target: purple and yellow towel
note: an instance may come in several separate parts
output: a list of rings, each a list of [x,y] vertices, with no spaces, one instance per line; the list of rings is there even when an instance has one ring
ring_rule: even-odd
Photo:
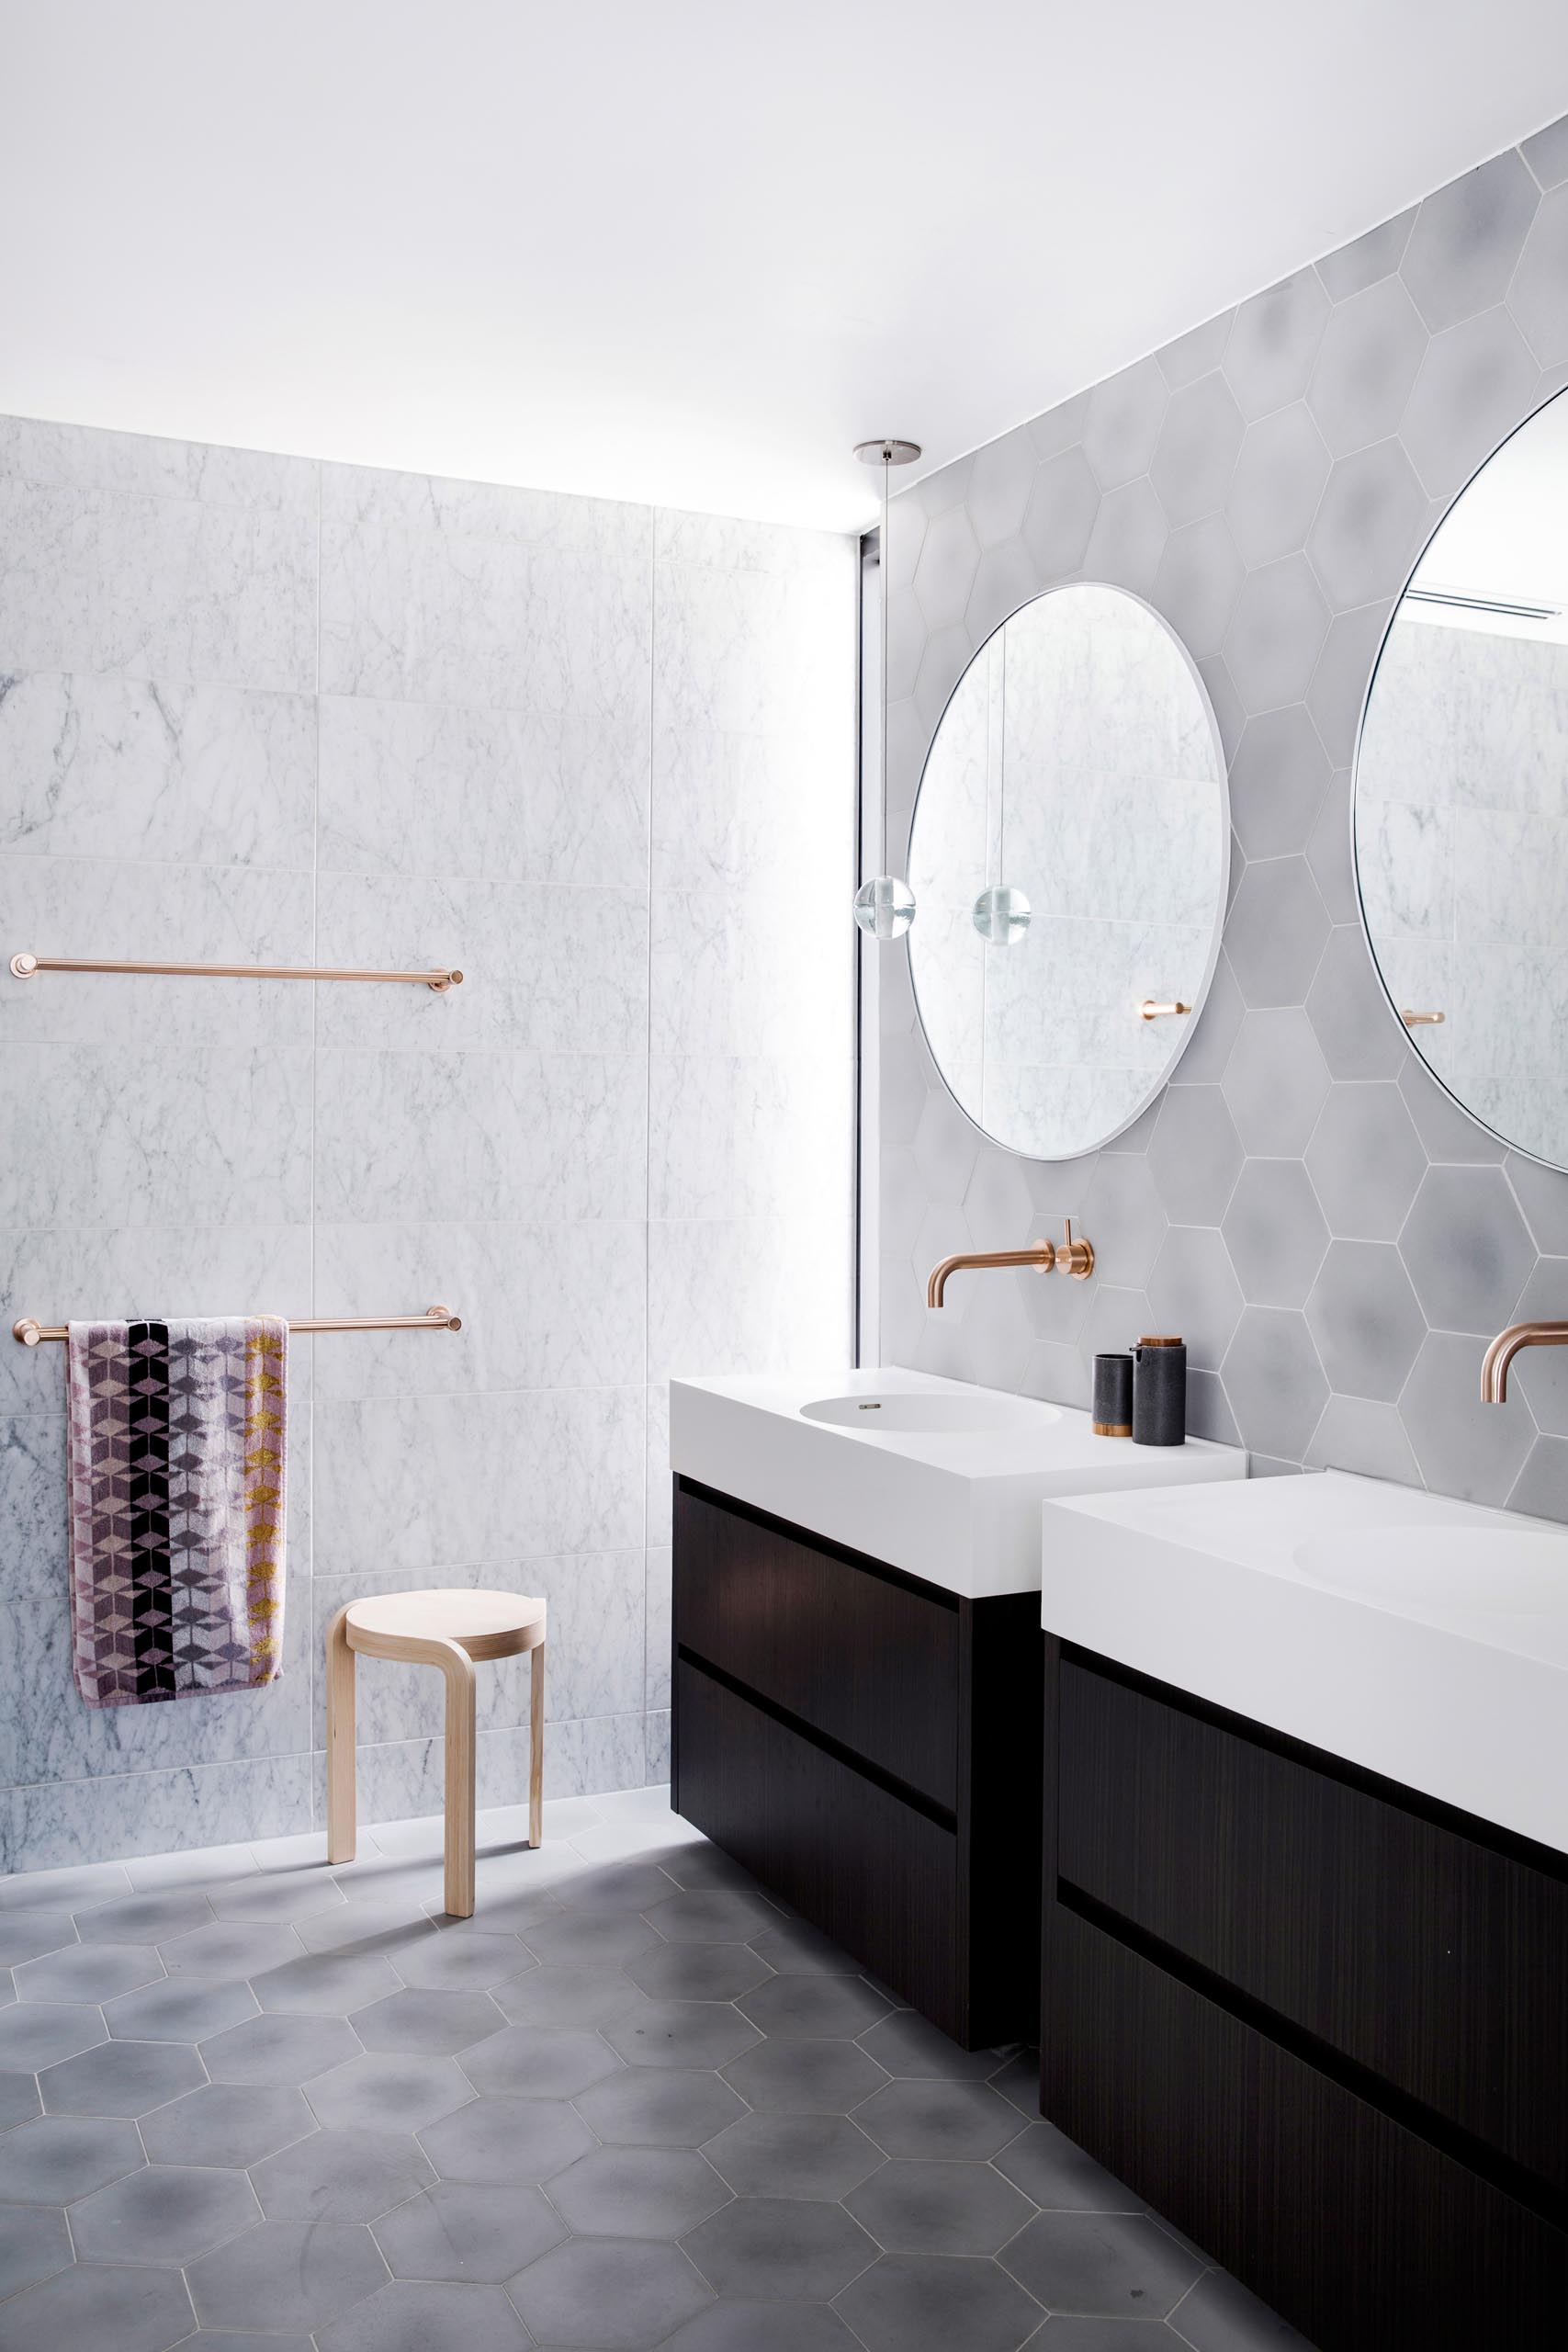
[[[277,1317],[69,1324],[67,1350],[69,1526],[73,1668],[77,1690],[89,1707],[111,1707],[259,1687],[279,1672],[284,1597],[287,1321]]]

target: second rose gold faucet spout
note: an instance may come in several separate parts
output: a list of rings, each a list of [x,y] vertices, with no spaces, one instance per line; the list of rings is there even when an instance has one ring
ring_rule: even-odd
[[[987,1252],[959,1253],[943,1260],[933,1268],[928,1281],[927,1307],[937,1310],[943,1306],[946,1283],[953,1272],[967,1270],[1028,1267],[1043,1273],[1059,1271],[1086,1281],[1094,1270],[1095,1255],[1092,1244],[1086,1238],[1074,1237],[1070,1218],[1065,1221],[1065,1239],[1059,1244],[1043,1239],[1020,1250]]]

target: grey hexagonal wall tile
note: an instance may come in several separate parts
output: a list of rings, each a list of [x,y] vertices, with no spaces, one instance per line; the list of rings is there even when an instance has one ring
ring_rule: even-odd
[[[1149,1285],[1149,1298],[1161,1331],[1180,1336],[1187,1344],[1189,1364],[1200,1370],[1218,1371],[1244,1307],[1242,1294],[1220,1233],[1210,1228],[1173,1226],[1165,1237]]]
[[[1568,1351],[1555,1348],[1523,1350],[1509,1371],[1509,1398],[1520,1398],[1543,1433],[1568,1437]],[[1520,1295],[1515,1312],[1517,1318],[1562,1319],[1568,1312],[1568,1257],[1543,1257],[1539,1260]]]
[[[1102,1155],[1085,1194],[1080,1227],[1096,1250],[1097,1282],[1140,1292],[1152,1271],[1166,1223],[1166,1213],[1147,1162],[1141,1155]]]
[[[1304,705],[1297,705],[1247,720],[1230,771],[1232,820],[1239,842],[1248,860],[1269,859],[1305,850],[1330,777],[1329,761]]]
[[[1164,1095],[1147,1157],[1161,1203],[1173,1224],[1218,1227],[1242,1164],[1243,1151],[1222,1091],[1217,1084],[1168,1086]]]
[[[1033,559],[1021,538],[1013,537],[982,554],[964,616],[965,629],[978,646],[1034,594],[1038,584]]]
[[[1224,505],[1245,429],[1241,413],[1224,376],[1216,371],[1174,392],[1168,401],[1149,467],[1150,480],[1173,530],[1216,512]]]
[[[1337,305],[1398,270],[1416,219],[1416,208],[1413,207],[1318,261],[1315,266],[1328,294]]]
[[[1039,1283],[1040,1277],[1029,1272],[972,1283],[961,1306],[964,1344],[978,1374],[981,1371],[988,1384],[1011,1388],[1020,1385],[1037,1333],[1026,1297],[1025,1284]]]
[[[1390,1243],[1336,1240],[1332,1245],[1304,1309],[1328,1383],[1337,1393],[1394,1402],[1404,1385],[1427,1327],[1396,1248]]]
[[[924,612],[911,586],[890,588],[887,607],[886,647],[886,676],[889,697],[897,702],[912,695],[929,632]]]
[[[1327,632],[1307,688],[1306,700],[1314,724],[1337,769],[1348,773],[1352,763],[1367,690],[1393,607],[1393,595],[1360,610],[1336,616]]]
[[[1235,893],[1225,931],[1225,954],[1246,1004],[1255,1010],[1303,1004],[1332,927],[1305,857],[1286,856],[1248,864]]]
[[[929,523],[914,573],[914,594],[928,628],[934,632],[961,622],[972,593],[981,550],[964,509],[956,507]]]
[[[982,551],[998,546],[1020,533],[1041,459],[1026,425],[985,446],[975,453],[965,506]]]
[[[1225,502],[1225,514],[1236,548],[1247,564],[1257,569],[1303,547],[1330,468],[1330,455],[1305,404],[1296,401],[1247,427]]]
[[[962,1204],[975,1173],[980,1153],[980,1137],[944,1091],[931,1094],[921,1113],[913,1147],[914,1156],[933,1204]]]
[[[1147,479],[1141,479],[1108,492],[1100,504],[1082,564],[1087,575],[1144,595],[1151,594],[1169,532],[1163,512]]]
[[[1404,1061],[1399,1079],[1400,1089],[1429,1157],[1435,1161],[1464,1165],[1500,1164],[1506,1155],[1506,1146],[1464,1110],[1432,1074],[1420,1055],[1413,1049]]]
[[[1155,450],[1168,400],[1167,386],[1156,360],[1145,358],[1095,386],[1089,396],[1082,434],[1083,451],[1102,491],[1111,491],[1146,472]]]
[[[1222,747],[1227,762],[1233,756],[1247,718],[1228,671],[1221,655],[1199,656],[1198,666],[1221,734]]]
[[[1568,182],[1568,117],[1563,117],[1521,142],[1520,151],[1533,175],[1543,189],[1551,190]]]
[[[1435,332],[1452,325],[1503,299],[1540,200],[1540,191],[1519,154],[1509,151],[1460,177],[1421,202],[1400,269],[1426,324]]]
[[[1245,711],[1258,714],[1302,700],[1306,695],[1328,632],[1330,611],[1306,558],[1297,553],[1251,572],[1245,581],[1224,643],[1224,660]]]
[[[1431,497],[1449,497],[1458,491],[1529,411],[1538,375],[1537,364],[1507,310],[1498,306],[1434,337],[1416,379],[1399,435],[1425,490]]]
[[[1568,1174],[1517,1153],[1509,1153],[1506,1165],[1508,1181],[1523,1211],[1534,1242],[1543,1255],[1568,1258]]]
[[[1310,1468],[1332,1468],[1413,1486],[1422,1485],[1421,1474],[1404,1426],[1394,1405],[1357,1396],[1331,1395],[1307,1452],[1306,1464]]]
[[[1568,360],[1568,305],[1562,291],[1568,281],[1568,187],[1560,186],[1543,199],[1526,241],[1519,264],[1507,293],[1508,307],[1517,322],[1540,368],[1555,368]]]
[[[1359,899],[1351,850],[1349,816],[1351,793],[1350,777],[1343,770],[1332,774],[1306,846],[1307,859],[1332,921],[1337,927],[1360,924]],[[1334,944],[1331,939],[1325,958]]]
[[[1536,1438],[1535,1425],[1527,1412],[1483,1404],[1480,1399],[1481,1341],[1451,1331],[1430,1330],[1399,1400],[1399,1411],[1425,1481],[1436,1490],[1472,1501],[1499,1505],[1506,1502]]]
[[[976,648],[965,625],[961,621],[932,631],[927,638],[917,670],[912,696],[914,707],[928,735],[933,736],[954,685],[971,659]]]
[[[1398,1239],[1427,1170],[1427,1157],[1398,1087],[1385,1081],[1337,1085],[1328,1098],[1306,1151],[1306,1165],[1332,1231],[1338,1237],[1367,1241],[1393,1241]]]
[[[1303,1152],[1329,1091],[1331,1080],[1304,1009],[1249,1010],[1244,1020],[1223,1080],[1227,1103],[1247,1152],[1265,1157],[1298,1157]]]
[[[1394,1078],[1412,1047],[1387,999],[1359,922],[1339,925],[1331,933],[1306,998],[1309,1017],[1332,1074],[1340,1080],[1375,1080]]]
[[[1183,334],[1154,355],[1168,385],[1173,391],[1211,373],[1221,365],[1234,313],[1228,311]]]
[[[1511,1510],[1561,1521],[1568,1521],[1568,1438],[1543,1434],[1536,1440],[1507,1500]]]
[[[1076,571],[1082,563],[1100,503],[1100,491],[1083,449],[1071,446],[1041,464],[1031,492],[1021,531],[1021,540],[1035,566],[1040,584],[1045,584]]]
[[[1362,606],[1398,592],[1414,566],[1433,519],[1428,497],[1400,442],[1390,439],[1335,462],[1307,542],[1307,556],[1333,606],[1339,610]]]
[[[1253,1304],[1287,1307],[1303,1307],[1328,1247],[1329,1233],[1306,1170],[1300,1159],[1252,1159],[1244,1166],[1224,1218],[1223,1230],[1228,1254],[1247,1299]]]
[[[1534,1268],[1537,1251],[1502,1169],[1435,1166],[1427,1170],[1399,1238],[1399,1246],[1428,1322],[1437,1330],[1490,1336],[1510,1319],[1525,1283]]]
[[[1388,277],[1337,305],[1328,323],[1306,397],[1308,406],[1333,457],[1343,457],[1395,434],[1427,345],[1427,332],[1401,277]]]
[[[1249,1306],[1244,1312],[1223,1364],[1221,1376],[1244,1443],[1250,1449],[1282,1461],[1302,1461],[1330,1391],[1304,1316],[1291,1310]]]
[[[1223,641],[1244,577],[1244,567],[1224,517],[1213,515],[1174,530],[1167,542],[1151,586],[1151,601],[1174,628],[1190,653],[1201,658],[1215,654]]]
[[[1239,305],[1226,343],[1224,368],[1244,417],[1257,419],[1301,396],[1307,385],[1330,309],[1327,296],[1314,271],[1306,268]]]
[[[1039,457],[1043,460],[1051,458],[1081,440],[1089,395],[1085,390],[1028,422],[1026,428]]]

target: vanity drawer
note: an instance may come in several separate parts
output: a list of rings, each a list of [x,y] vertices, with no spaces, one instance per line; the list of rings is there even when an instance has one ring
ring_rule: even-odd
[[[1473,2141],[1477,2151],[1490,2151],[1560,2192],[1568,2180],[1568,1880],[1529,1858],[1400,1803],[1316,1753],[1235,1730],[1180,1697],[1140,1687],[1065,1650],[1060,1672],[1057,1873],[1061,1898],[1071,1906],[1077,1890],[1114,1935],[1120,1922],[1264,2007],[1287,2027],[1315,2038],[1393,2093]]]
[[[960,1982],[957,1836],[827,1753],[683,1657],[675,1668],[672,1802],[677,1811],[944,2030],[962,2035],[967,1986]]]
[[[960,1623],[957,1600],[784,1531],[773,1521],[677,1479],[674,1504],[674,1618],[678,1645],[738,1680],[919,1795],[952,1813],[958,1803]]]

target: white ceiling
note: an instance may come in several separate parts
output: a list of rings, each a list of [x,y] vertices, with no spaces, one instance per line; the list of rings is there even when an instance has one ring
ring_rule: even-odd
[[[6,122],[0,146],[0,411],[451,474],[578,490],[840,527],[866,517],[875,484],[847,455],[852,442],[890,429],[925,443],[928,467],[963,453],[1410,203],[1424,192],[1568,109],[1568,7],[1555,0],[0,0]]]

